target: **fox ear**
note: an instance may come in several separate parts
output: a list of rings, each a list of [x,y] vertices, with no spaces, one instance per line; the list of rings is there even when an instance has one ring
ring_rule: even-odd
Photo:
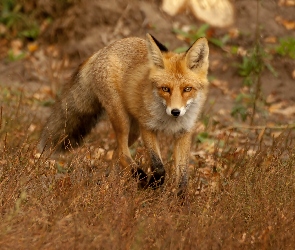
[[[205,70],[207,70],[209,65],[209,59],[208,61],[209,53],[209,49],[208,42],[206,38],[199,38],[187,51],[185,55],[187,67],[192,70],[200,69],[201,68]]]
[[[168,52],[168,50],[165,46],[155,39],[152,35],[148,34],[147,35],[147,41],[148,51],[150,58],[154,64],[155,65],[161,68],[164,68],[164,65],[162,52]]]

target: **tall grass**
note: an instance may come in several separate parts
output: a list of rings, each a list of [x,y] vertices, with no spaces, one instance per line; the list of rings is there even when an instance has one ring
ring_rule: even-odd
[[[2,107],[0,143],[0,249],[293,249],[295,245],[293,234],[295,227],[295,200],[293,196],[295,192],[295,158],[293,134],[286,131],[269,146],[255,145],[257,151],[249,156],[246,149],[251,145],[245,144],[245,150],[236,151],[228,140],[223,148],[215,151],[213,155],[215,162],[219,164],[220,189],[200,188],[198,172],[191,174],[190,187],[185,202],[179,201],[173,192],[174,188],[171,176],[165,186],[159,190],[138,190],[135,181],[125,174],[118,174],[113,170],[107,178],[104,173],[109,166],[93,162],[89,153],[93,149],[84,147],[69,158],[54,161],[36,154],[36,145],[41,123],[32,112],[28,112],[26,105],[27,100],[24,94],[22,99],[4,103]],[[28,129],[32,124],[36,126],[36,130]]]

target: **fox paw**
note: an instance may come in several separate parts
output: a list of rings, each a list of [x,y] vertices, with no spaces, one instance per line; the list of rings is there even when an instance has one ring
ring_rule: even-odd
[[[133,168],[131,171],[132,177],[137,179],[138,181],[138,187],[143,189],[144,187],[145,189],[148,184],[148,177],[146,173],[140,168],[136,167],[138,168]]]
[[[164,184],[165,176],[165,170],[161,171],[154,172],[150,177],[149,179],[148,176],[141,168],[133,168],[131,172],[133,178],[136,178],[138,181],[138,187],[142,189],[150,188],[155,189],[159,188],[160,186]]]
[[[165,170],[163,169],[160,171],[154,172],[151,176],[148,183],[148,187],[153,188],[151,189],[156,189],[163,185],[165,180]]]

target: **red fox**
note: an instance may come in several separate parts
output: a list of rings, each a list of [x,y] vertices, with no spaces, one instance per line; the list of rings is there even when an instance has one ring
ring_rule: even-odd
[[[173,158],[176,171],[176,178],[180,193],[186,190],[188,181],[187,173],[192,132],[195,124],[202,109],[207,94],[208,84],[207,80],[209,48],[206,38],[200,38],[184,53],[173,53],[151,35],[147,33],[146,40],[133,37],[119,40],[100,50],[82,63],[72,78],[71,86],[64,92],[60,100],[56,103],[43,131],[41,137],[41,145],[43,149],[49,146],[59,151],[80,145],[84,138],[95,125],[105,111],[108,115],[116,136],[117,144],[113,157],[123,168],[131,171],[132,175],[140,179],[140,186],[158,187],[164,183],[165,171],[156,135],[161,132],[174,136],[175,142]],[[132,159],[128,148],[141,136],[150,158],[151,174],[147,175]]]

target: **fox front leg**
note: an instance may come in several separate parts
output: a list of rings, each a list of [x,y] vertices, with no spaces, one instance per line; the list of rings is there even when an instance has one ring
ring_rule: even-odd
[[[141,133],[145,146],[148,151],[149,154],[151,171],[152,173],[148,181],[147,186],[152,188],[156,188],[160,186],[164,183],[165,177],[165,171],[161,156],[156,133],[152,131],[148,130],[144,128],[141,128]]]
[[[178,191],[177,196],[182,196],[186,191],[188,183],[188,167],[190,150],[191,142],[191,133],[183,133],[185,134],[178,135],[175,142],[174,151],[174,163],[176,170],[176,178],[178,186]]]

